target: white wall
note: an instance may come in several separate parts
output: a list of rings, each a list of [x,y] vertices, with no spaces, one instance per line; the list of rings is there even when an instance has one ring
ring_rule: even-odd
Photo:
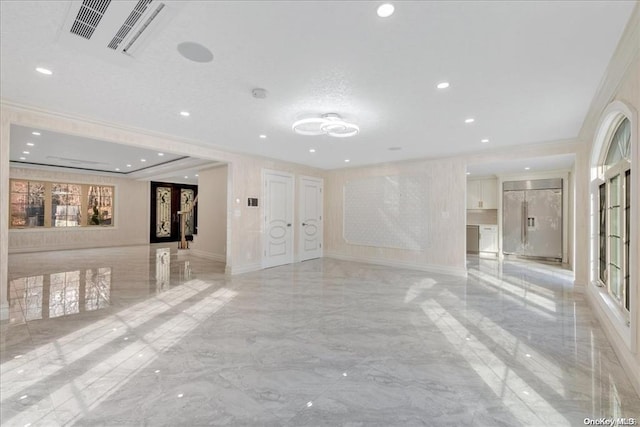
[[[114,226],[108,227],[41,228],[21,229],[9,229],[9,253],[30,252],[63,249],[72,249],[147,244],[149,240],[149,215],[148,211],[149,183],[114,177],[26,168],[10,168],[10,178],[48,181],[52,182],[75,183],[110,185],[115,187],[114,216]]]
[[[198,199],[197,208],[199,213],[197,234],[191,244],[191,250],[196,255],[222,262],[226,262],[227,226],[227,201],[228,167],[224,165],[211,169],[199,171],[198,184]]]
[[[580,231],[590,238],[583,254],[577,252],[577,256],[583,256],[590,261],[590,277],[586,282],[588,299],[593,308],[629,377],[640,395],[640,294],[640,188],[640,121],[637,116],[640,109],[640,3],[635,9],[611,62],[584,124],[581,133],[588,142],[589,152],[584,161],[584,167],[589,171],[583,181],[586,186],[591,185],[591,179],[597,175],[595,168],[602,146],[599,130],[608,128],[606,121],[612,111],[623,108],[626,115],[630,117],[632,125],[632,176],[631,191],[632,196],[631,215],[631,249],[630,253],[631,275],[631,301],[632,309],[628,327],[625,320],[619,318],[607,302],[607,296],[604,288],[598,288],[588,280],[596,278],[597,228],[587,217],[587,226],[592,225],[590,232],[588,227]],[[582,207],[588,216],[596,209],[587,201]],[[591,198],[597,198],[596,186],[591,188]]]
[[[430,161],[401,162],[369,167],[337,170],[327,173],[325,177],[325,222],[324,227],[325,255],[330,257],[389,265],[400,266],[465,275],[466,217],[466,163],[460,159],[442,159]],[[422,250],[413,250],[357,245],[348,243],[343,236],[343,213],[344,209],[343,188],[348,181],[377,176],[418,176],[425,176],[426,180],[430,207],[424,214],[424,224],[429,234],[427,246]]]

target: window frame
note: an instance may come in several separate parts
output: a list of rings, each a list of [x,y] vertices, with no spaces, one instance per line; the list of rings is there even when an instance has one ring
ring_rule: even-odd
[[[621,345],[633,353],[637,353],[638,341],[639,318],[638,295],[639,290],[638,277],[639,269],[636,261],[639,253],[638,242],[640,236],[638,224],[640,217],[640,204],[637,196],[640,183],[639,175],[631,170],[636,170],[639,163],[637,111],[621,101],[613,101],[603,111],[594,135],[590,161],[590,213],[591,221],[589,261],[590,265],[590,282],[586,289],[595,310],[606,328],[621,339]],[[628,184],[630,188],[629,219],[629,230],[624,230],[624,220],[620,225],[623,231],[629,234],[629,254],[626,258],[629,270],[629,311],[622,307],[621,303],[609,294],[609,288],[600,278],[600,235],[599,186],[607,182],[607,178],[618,171],[624,183],[626,170],[630,170]],[[619,160],[612,168],[605,165],[610,147],[617,129],[625,118],[629,120],[630,132],[629,158]],[[621,201],[623,217],[626,202]],[[623,239],[621,257],[625,257]]]
[[[13,212],[9,212],[9,225],[9,230],[33,231],[67,230],[108,229],[112,229],[116,228],[116,204],[117,186],[113,184],[75,182],[64,180],[49,181],[36,178],[30,178],[12,177],[10,179],[8,199],[10,210],[13,192],[11,191],[13,182],[37,183],[41,183],[45,184],[44,202],[44,224],[35,226],[21,225],[12,225]],[[53,218],[53,198],[52,189],[54,185],[76,186],[80,186],[80,201],[79,210],[81,219],[80,224],[68,226],[55,226]],[[111,190],[111,219],[109,224],[90,224],[91,217],[88,210],[89,196],[90,198],[89,189],[92,187],[109,187]]]

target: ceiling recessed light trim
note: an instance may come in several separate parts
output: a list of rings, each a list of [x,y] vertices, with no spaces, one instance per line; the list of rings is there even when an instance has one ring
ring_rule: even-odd
[[[343,119],[338,114],[332,113],[328,113],[318,117],[304,118],[293,123],[292,130],[301,135],[311,136],[326,135],[339,138],[344,138],[354,136],[358,134],[360,130],[359,126]]]
[[[473,118],[467,118],[466,120],[465,118],[465,123],[468,124],[475,122],[475,119]]]
[[[268,136],[264,134],[260,134],[259,137],[261,139],[266,139],[267,137]]]
[[[389,3],[387,3],[380,5],[377,9],[377,15],[382,18],[385,18],[389,17],[393,14],[395,9],[393,5]]]
[[[160,152],[156,154],[159,156],[164,156],[164,153],[162,152]]]
[[[186,111],[180,111],[180,113],[179,114],[184,117],[188,117],[190,116],[190,112]]]
[[[445,89],[450,87],[450,83],[448,82],[441,82],[436,85],[437,89]]]
[[[32,147],[35,145],[33,142],[27,142],[26,145]]]
[[[316,150],[312,148],[310,149],[309,150],[310,153],[315,153],[316,151]]]
[[[488,143],[489,141],[489,139],[485,139],[487,138],[483,139],[482,138],[481,143]]]
[[[46,68],[42,67],[37,67],[36,70],[38,72],[45,75],[52,75],[53,73],[52,71]]]
[[[33,130],[32,135],[39,136],[41,135],[41,133],[36,131],[34,131]]]

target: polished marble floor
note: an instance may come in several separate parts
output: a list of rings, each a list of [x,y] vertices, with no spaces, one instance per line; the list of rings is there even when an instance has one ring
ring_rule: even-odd
[[[468,279],[444,275],[325,259],[320,259],[232,277],[225,277],[222,264],[155,246],[11,255],[9,259],[10,320],[1,325],[1,425],[162,426],[411,426],[418,425],[517,426],[582,426],[585,418],[640,417],[640,402],[581,293],[573,293],[570,272],[550,265],[471,258]]]

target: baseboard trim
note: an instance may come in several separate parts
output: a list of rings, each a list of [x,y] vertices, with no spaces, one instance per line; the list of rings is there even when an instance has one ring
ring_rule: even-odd
[[[234,275],[262,270],[262,266],[260,262],[255,264],[250,264],[239,266],[231,266],[227,265],[225,269],[225,274]]]
[[[94,246],[96,245],[80,246],[73,244],[60,244],[43,246],[15,248],[9,248],[9,252],[8,255],[16,254],[20,254],[55,251],[66,250],[79,250],[98,249],[118,247],[144,246],[148,246],[150,245],[148,241],[136,243],[111,244]]]
[[[398,268],[403,268],[428,272],[452,275],[459,277],[467,277],[467,273],[466,269],[459,269],[450,267],[430,265],[420,264],[409,262],[367,257],[358,257],[332,252],[325,252],[323,257],[353,262],[359,262]]]
[[[640,366],[635,360],[634,355],[625,342],[623,338],[612,323],[598,299],[602,297],[598,293],[599,291],[592,285],[580,285],[585,287],[586,300],[591,307],[594,314],[602,327],[609,342],[613,348],[623,368],[628,374],[629,379],[639,396],[640,394]]]
[[[220,262],[226,262],[226,256],[225,254],[221,254],[213,253],[196,249],[189,249],[189,252],[198,257],[207,259]]]

